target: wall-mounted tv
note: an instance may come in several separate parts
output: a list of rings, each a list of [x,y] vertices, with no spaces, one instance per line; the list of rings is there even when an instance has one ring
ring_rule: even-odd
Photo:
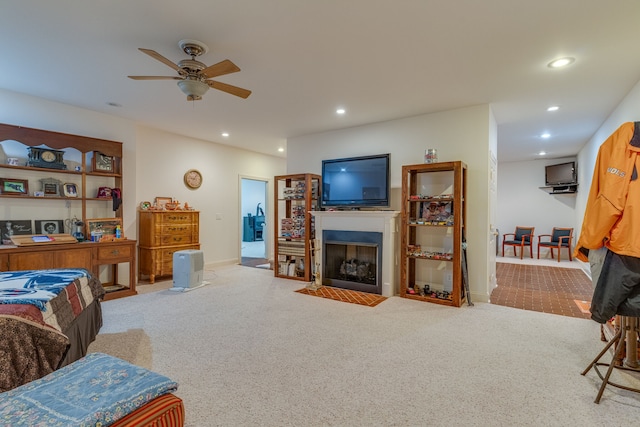
[[[545,184],[548,186],[557,186],[577,184],[577,172],[575,162],[560,163],[562,164],[548,165],[545,168]]]
[[[390,206],[390,153],[375,155],[327,160],[322,160],[322,190],[321,207],[326,208],[351,209],[371,207],[385,208]]]

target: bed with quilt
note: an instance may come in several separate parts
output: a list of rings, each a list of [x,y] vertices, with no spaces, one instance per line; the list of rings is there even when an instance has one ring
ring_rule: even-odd
[[[85,269],[50,269],[0,272],[0,393],[42,377],[84,356],[90,343],[94,340],[102,325],[102,314],[100,302],[105,293],[100,281]]]

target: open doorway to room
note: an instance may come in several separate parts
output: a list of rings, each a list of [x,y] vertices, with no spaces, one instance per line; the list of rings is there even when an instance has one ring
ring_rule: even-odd
[[[267,257],[266,248],[267,231],[266,228],[268,219],[266,215],[267,209],[267,188],[268,180],[256,178],[241,177],[240,217],[241,232],[240,241],[241,255],[241,265],[268,268],[269,264]]]

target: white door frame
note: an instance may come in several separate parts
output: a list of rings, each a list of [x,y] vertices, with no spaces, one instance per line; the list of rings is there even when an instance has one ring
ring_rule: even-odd
[[[256,181],[260,181],[265,183],[265,203],[264,210],[267,223],[263,231],[263,237],[265,248],[265,259],[271,259],[271,230],[272,232],[271,222],[273,219],[273,211],[270,200],[270,190],[272,187],[272,178],[259,177],[247,175],[239,175],[238,186],[239,191],[238,204],[238,211],[239,215],[238,222],[238,239],[239,243],[238,248],[238,259],[240,264],[242,260],[243,224],[242,217],[242,182],[244,179]]]

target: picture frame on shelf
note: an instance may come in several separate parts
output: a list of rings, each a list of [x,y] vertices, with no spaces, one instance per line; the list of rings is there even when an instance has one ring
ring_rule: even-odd
[[[89,239],[93,234],[91,233],[102,233],[98,235],[100,235],[102,240],[107,240],[116,238],[116,229],[118,226],[122,230],[122,218],[96,218],[94,219],[88,219],[85,221],[86,225],[86,235]]]
[[[96,172],[115,173],[115,156],[109,156],[94,150],[92,160],[92,170]]]
[[[35,220],[35,234],[43,234],[47,235],[50,234],[59,234],[64,233],[64,220]]]
[[[29,195],[28,186],[28,180],[24,179],[0,178],[0,194],[7,195]]]
[[[45,178],[40,180],[42,188],[41,189],[45,197],[62,197],[62,185],[61,181],[53,178]]]
[[[164,210],[167,203],[172,203],[173,199],[170,197],[157,197],[156,196],[154,205],[155,203],[156,208]]]
[[[447,221],[452,214],[452,202],[448,201],[446,202],[431,201],[427,202],[421,202],[421,218],[429,222],[434,222]]]
[[[77,187],[76,184],[72,183],[65,183],[63,186],[63,193],[65,197],[78,197]]]
[[[99,198],[105,198],[109,199],[112,198],[112,189],[109,187],[99,187],[96,197]]]
[[[32,224],[32,220],[2,220],[0,223],[0,239],[3,244],[14,244],[11,240],[11,235],[28,235],[33,234]]]

